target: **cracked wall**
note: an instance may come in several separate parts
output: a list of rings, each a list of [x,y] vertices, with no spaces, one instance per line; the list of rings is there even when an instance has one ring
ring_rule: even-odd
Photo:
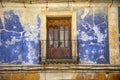
[[[40,58],[41,54],[40,51],[39,40],[42,40],[40,36],[41,35],[40,30],[42,23],[42,16],[41,12],[44,11],[40,8],[38,8],[33,10],[33,8],[28,8],[22,9],[24,8],[13,9],[10,8],[6,9],[1,9],[0,12],[0,64],[36,64],[40,63]],[[104,8],[74,8],[73,10],[77,12],[77,34],[76,34],[78,43],[77,41],[78,46],[77,47],[77,53],[79,56],[79,63],[86,64],[101,64],[118,63],[117,61],[113,61],[113,53],[115,50],[112,53],[112,49],[114,42],[111,43],[109,36],[112,37],[110,33],[108,32],[112,29],[108,30],[111,23],[109,23],[108,14],[109,16],[108,9],[110,9],[106,7]],[[58,8],[58,11],[62,9],[60,8]],[[110,43],[110,47],[109,49],[109,45]],[[116,56],[118,55],[116,52]],[[110,56],[110,60],[109,58]]]

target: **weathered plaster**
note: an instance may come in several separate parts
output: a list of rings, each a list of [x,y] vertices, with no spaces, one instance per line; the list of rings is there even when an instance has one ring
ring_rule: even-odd
[[[120,64],[120,59],[119,55],[120,57],[119,50],[119,42],[118,37],[119,39],[119,35],[118,32],[119,34],[118,29],[118,7],[112,7],[108,8],[108,14],[109,12],[108,17],[109,29],[108,27],[109,31],[109,48],[110,54],[109,52],[110,56],[110,63],[113,64]]]
[[[27,25],[22,24],[20,20],[20,16],[22,13],[17,10],[5,10],[7,11],[3,11],[4,19],[4,23],[1,23],[2,26],[0,39],[1,44],[0,49],[0,55],[1,53],[0,58],[1,56],[0,61],[0,63],[7,64],[28,64],[39,63],[40,60],[39,59],[40,54],[39,49],[39,43],[38,45],[40,38],[40,27],[41,21],[39,17],[39,15],[35,15],[36,19],[34,24],[27,23]],[[2,25],[3,24],[5,25]]]
[[[99,63],[97,64],[103,63],[101,64],[109,63],[109,56],[108,39],[108,26],[107,19],[108,21],[107,16],[107,8],[83,8],[78,10],[77,25],[78,35],[77,33],[78,45],[79,47],[78,48],[79,60],[82,63],[87,63],[85,64],[92,63],[94,64]]]
[[[75,31],[72,35],[73,36],[72,39],[75,39],[76,35],[78,36],[80,31],[81,31],[81,39],[84,41],[91,40],[96,44],[104,40],[108,42],[107,37],[109,37],[109,51],[108,50],[108,46],[105,47],[107,48],[103,48],[99,47],[104,50],[103,51],[106,49],[105,55],[108,57],[108,52],[110,55],[110,63],[113,64],[117,64],[120,62],[119,59],[119,49],[118,42],[119,44],[118,37],[118,20],[117,16],[118,14],[117,9],[118,4],[116,3],[114,3],[110,8],[110,4],[106,4],[102,3],[98,4],[93,4],[92,2],[91,6],[89,3],[82,4],[84,3],[70,3],[70,6],[69,6],[65,3],[60,3],[60,5],[50,3],[48,6],[48,8],[46,8],[46,4],[25,4],[26,8],[24,8],[24,4],[4,3],[5,8],[1,8],[0,11],[0,35],[2,38],[0,37],[0,51],[1,55],[0,63],[4,64],[8,63],[8,64],[12,63],[16,63],[17,59],[19,63],[20,60],[20,64],[23,63],[27,64],[25,63],[35,64],[39,63],[39,56],[40,56],[38,52],[38,44],[39,40],[46,40],[46,35],[45,37],[46,32],[45,28],[46,22],[45,17],[47,16],[43,16],[47,13],[45,11],[59,12],[60,11],[67,11],[71,14],[72,11],[76,11],[76,12],[81,14],[77,16],[80,20],[81,19],[90,24],[90,26],[94,26],[92,29],[95,31],[97,37],[99,37],[92,40],[94,38],[88,35],[87,34],[88,30],[84,32],[76,28],[73,28],[75,27],[78,27],[78,25],[75,25],[74,22],[78,23],[78,20],[74,18],[72,25],[74,26],[72,29]],[[79,55],[81,58],[81,54],[85,53],[90,51],[95,48],[95,49],[99,50],[94,45],[94,48],[92,47],[88,47],[89,50],[85,52],[82,48],[83,52],[84,53],[80,53],[80,55]],[[19,53],[23,55],[21,59],[21,55],[16,55],[17,56],[16,61],[13,60],[16,58],[13,58],[15,55],[12,55],[14,52]],[[101,9],[100,6],[103,5],[103,9],[108,9],[108,12],[106,15],[106,10],[105,11]],[[106,24],[101,24],[100,26],[97,24],[102,23],[103,19],[107,24],[108,21],[108,25]],[[108,16],[108,20],[107,17],[105,21],[103,17],[103,15],[107,16],[108,13]],[[44,51],[42,52],[46,53],[45,46],[47,45],[43,44],[45,45],[42,49],[44,49]],[[85,9],[85,11],[84,15],[81,16],[82,9],[83,9],[83,13]],[[6,58],[9,58],[11,55],[11,60],[13,61],[9,62],[10,61]],[[95,59],[95,58],[92,59],[93,63],[96,64]],[[109,29],[109,36],[107,35],[107,29]],[[96,14],[95,18],[96,19],[92,18],[94,14],[95,16]],[[100,32],[105,33],[106,35],[101,34]],[[14,46],[15,48],[18,51],[14,51]],[[89,58],[92,57],[90,58],[94,57],[89,54],[90,55]],[[106,30],[103,29],[103,27],[106,27]],[[102,39],[105,37],[103,36],[106,36],[106,39]],[[20,49],[22,49],[23,52],[18,52],[21,51]],[[13,13],[10,13],[10,11],[13,11]],[[23,44],[22,48],[21,46],[21,45],[19,44]],[[19,50],[17,46],[21,47],[21,48],[19,48]],[[9,49],[11,53],[8,53]],[[105,57],[103,56],[99,57],[101,58]],[[8,44],[10,48],[5,48],[8,47]],[[56,14],[60,16],[57,12]],[[98,25],[98,27],[97,27],[94,25]],[[100,30],[97,28],[100,27]],[[10,55],[10,56],[6,56],[6,55]],[[88,63],[92,63],[90,62],[88,61]],[[87,44],[90,42],[88,41],[89,42],[85,44]],[[76,33],[76,32],[77,29],[77,34]],[[74,45],[73,48],[75,48]],[[94,53],[94,51],[91,52]],[[55,8],[58,7],[60,8]],[[45,30],[40,30],[43,29]],[[85,45],[80,45],[83,46]],[[37,57],[34,56],[36,55]],[[74,16],[75,18],[75,16],[76,14]]]

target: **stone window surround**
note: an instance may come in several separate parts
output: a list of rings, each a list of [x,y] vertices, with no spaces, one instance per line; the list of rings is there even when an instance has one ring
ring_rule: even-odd
[[[51,11],[45,10],[44,12],[43,10],[42,17],[43,15],[42,19],[41,32],[40,30],[41,36],[41,40],[46,41],[47,39],[46,40],[47,36],[46,31],[47,33],[46,28],[46,18],[49,17],[71,17],[72,18],[71,23],[71,33],[72,31],[71,36],[71,40],[78,40],[77,39],[77,32],[76,19],[77,21],[76,16],[76,11]],[[45,56],[41,58],[41,61],[45,61],[46,57],[46,42],[44,42],[41,48],[41,56]],[[74,42],[72,41],[72,58],[74,58],[74,56],[77,56],[77,44],[76,46],[77,42],[77,41]]]

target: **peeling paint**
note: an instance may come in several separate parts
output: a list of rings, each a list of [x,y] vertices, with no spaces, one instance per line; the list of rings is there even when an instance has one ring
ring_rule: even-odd
[[[39,49],[39,43],[38,45],[40,38],[40,26],[41,24],[39,15],[36,15],[36,20],[34,25],[32,25],[29,23],[28,23],[29,25],[23,25],[20,20],[20,15],[21,15],[23,14],[19,11],[9,10],[8,11],[4,11],[4,20],[5,20],[4,22],[5,26],[1,25],[3,24],[0,17],[0,27],[1,31],[0,42],[0,63],[3,64],[32,64],[39,63],[40,59],[39,61],[39,54],[40,56]],[[5,27],[5,29],[2,28]],[[27,44],[30,43],[30,45]]]
[[[40,45],[39,47],[40,33],[41,19],[37,13],[33,15],[37,15],[32,19],[35,21],[33,25],[33,23],[27,23],[25,24],[21,23],[20,19],[22,14],[22,12],[18,10],[19,11],[13,10],[5,10],[3,16],[4,14],[4,22],[3,24],[0,17],[0,63],[7,64],[36,64],[40,63]],[[85,64],[90,64],[88,63],[95,64],[102,64],[109,63],[109,59],[108,40],[108,33],[107,14],[107,9],[99,8],[83,8],[78,10],[77,9],[78,14],[77,19],[77,32],[78,46],[79,62]]]
[[[78,34],[77,32],[78,44],[78,49],[79,57],[82,59],[79,59],[80,62],[84,64],[100,64],[98,63],[102,64],[109,63],[109,52],[108,48],[109,50],[108,43],[108,32],[107,17],[106,19],[107,15],[107,9],[97,8],[94,9],[90,8],[84,9],[84,8],[78,11],[78,22],[77,20],[78,24],[77,26]]]

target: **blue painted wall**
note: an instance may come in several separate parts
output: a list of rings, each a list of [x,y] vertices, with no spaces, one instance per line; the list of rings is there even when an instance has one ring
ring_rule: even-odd
[[[24,26],[24,24],[23,26],[20,20],[19,15],[16,14],[16,11],[12,10],[9,10],[4,12],[4,22],[3,24],[0,17],[0,30],[1,28],[0,35],[0,63],[3,64],[35,64],[39,63],[40,59],[39,61],[40,56],[39,45],[40,33],[39,33],[41,21],[38,14],[36,17],[36,24],[32,25],[29,24],[29,23]],[[35,28],[33,29],[28,31],[23,28],[25,27],[29,27],[32,26]],[[38,33],[33,33],[36,32]],[[3,25],[4,23],[4,27]]]
[[[79,58],[80,56],[79,61],[82,63],[88,64],[91,63],[96,64],[96,63],[100,64],[104,64],[109,63],[109,55],[108,38],[108,24],[107,20],[108,22],[107,15],[107,9],[99,8],[101,9],[94,8],[90,8],[88,9],[82,9],[78,11],[77,25],[78,35],[77,33],[78,43],[78,48]]]
[[[39,44],[40,36],[40,32],[41,20],[39,16],[36,12],[36,17],[35,24],[27,23],[28,24],[23,24],[21,20],[20,22],[20,17],[17,13],[19,12],[12,10],[7,10],[9,11],[4,11],[4,20],[3,22],[0,17],[0,21],[0,64],[36,64],[40,63],[40,48]],[[77,27],[78,33],[77,31],[78,48],[79,60],[80,63],[93,63],[91,64],[101,63],[99,64],[109,63],[108,36],[107,11],[107,9],[99,8],[101,9],[97,9],[87,8],[89,9],[82,8],[84,9],[79,9],[77,12]],[[32,27],[31,28],[31,29],[28,28]],[[22,13],[21,14],[22,16]]]

